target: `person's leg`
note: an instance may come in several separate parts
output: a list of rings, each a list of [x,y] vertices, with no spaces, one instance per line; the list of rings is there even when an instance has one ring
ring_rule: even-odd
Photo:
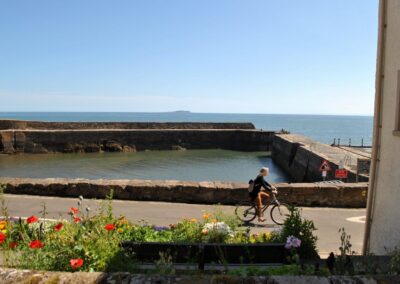
[[[263,215],[262,209],[263,205],[263,201],[266,200],[264,201],[268,200],[269,196],[270,195],[264,192],[260,192],[258,195],[257,199],[257,203],[258,219],[259,221],[264,222],[265,220],[266,219],[262,219]]]
[[[257,196],[256,203],[257,211],[258,221],[263,222],[266,220],[262,219],[262,198],[261,191]]]
[[[262,202],[267,203],[265,202],[269,199],[270,195],[268,193],[264,192],[260,192],[259,195],[261,196]]]

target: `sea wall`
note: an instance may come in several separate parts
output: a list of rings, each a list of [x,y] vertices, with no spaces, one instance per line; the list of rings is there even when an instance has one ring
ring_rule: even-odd
[[[5,185],[5,192],[12,194],[23,194],[68,197],[77,197],[81,195],[87,198],[94,198],[103,199],[113,189],[115,198],[123,200],[154,201],[208,204],[220,204],[233,205],[248,198],[247,185],[243,183],[221,182],[194,182],[172,181],[126,180],[97,180],[75,179],[33,179],[11,178],[0,178],[0,184]],[[279,191],[279,201],[299,206],[316,206],[361,208],[365,207],[368,187],[367,183],[320,184],[314,183],[299,183],[295,184],[281,183],[276,185]]]
[[[63,153],[84,152],[98,152],[102,151],[119,152],[127,152],[147,150],[170,150],[193,149],[222,149],[248,151],[269,151],[272,143],[274,132],[254,130],[216,129],[118,129],[94,130],[6,130],[0,131],[0,153],[8,154],[19,153],[38,153],[59,152]]]
[[[273,161],[283,169],[291,178],[295,182],[314,182],[323,180],[320,169],[321,164],[325,160],[327,161],[331,169],[327,174],[326,180],[330,180],[335,179],[334,174],[336,169],[338,169],[342,161],[353,161],[355,164],[358,156],[345,150],[321,143],[300,135],[286,134],[275,134],[272,145],[272,155]],[[356,182],[356,171],[351,167],[346,170],[348,170],[348,177],[345,182]],[[368,176],[364,175],[360,175],[358,180],[361,182],[368,182]]]
[[[94,129],[256,129],[252,123],[231,123],[227,122],[219,123],[189,122],[56,122],[34,121],[12,120],[0,120],[0,130],[9,130],[13,129],[24,130],[71,130]]]

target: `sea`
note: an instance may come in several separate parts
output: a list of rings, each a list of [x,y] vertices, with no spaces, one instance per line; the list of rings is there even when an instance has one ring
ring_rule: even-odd
[[[150,151],[134,153],[101,153],[79,154],[39,154],[35,155],[27,154],[22,155],[0,156],[0,176],[43,178],[49,177],[107,179],[157,179],[205,181],[213,180],[245,182],[256,175],[260,167],[267,166],[271,169],[270,182],[284,182],[290,180],[283,171],[272,162],[269,153],[263,152],[247,152],[216,150],[159,151]],[[361,145],[371,145],[373,116],[306,115],[270,114],[247,114],[195,113],[183,111],[159,113],[91,112],[0,112],[0,119],[12,119],[50,121],[70,121],[149,122],[252,122],[256,128],[266,130],[285,130],[290,132],[304,135],[320,142],[330,144],[339,139],[344,144]]]

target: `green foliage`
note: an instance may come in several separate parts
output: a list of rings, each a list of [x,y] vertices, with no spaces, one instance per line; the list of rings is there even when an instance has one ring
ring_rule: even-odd
[[[335,273],[341,275],[354,275],[354,265],[352,261],[350,256],[355,255],[355,253],[352,249],[351,238],[351,236],[347,234],[344,228],[340,228],[342,229],[339,229],[341,244],[339,248],[340,253],[337,257],[335,269]]]
[[[160,252],[159,255],[160,255],[160,259],[155,263],[156,271],[157,274],[164,275],[174,275],[176,271],[175,270],[172,256],[168,254]]]
[[[316,245],[318,238],[313,234],[316,228],[312,220],[303,219],[301,215],[301,211],[297,208],[292,207],[290,216],[286,219],[282,228],[280,234],[275,235],[272,241],[286,242],[286,241],[289,236],[293,236],[301,240],[301,245],[298,251],[299,256],[303,259],[307,259],[318,258],[317,246]]]
[[[393,274],[399,275],[400,273],[400,249],[396,248],[392,253],[391,251],[391,257],[389,265],[390,272]]]
[[[316,271],[314,265],[304,265],[302,266],[294,264],[286,265],[274,267],[261,268],[256,266],[245,267],[243,268],[233,269],[228,271],[228,275],[243,276],[241,277],[252,276],[268,276],[291,275],[322,276],[329,276],[330,274],[327,269],[323,269]]]
[[[213,216],[215,220],[225,222],[232,230],[236,230],[241,226],[242,222],[237,216],[232,214],[228,214],[223,211],[222,211],[220,207],[215,207],[211,214],[210,212],[209,215]]]

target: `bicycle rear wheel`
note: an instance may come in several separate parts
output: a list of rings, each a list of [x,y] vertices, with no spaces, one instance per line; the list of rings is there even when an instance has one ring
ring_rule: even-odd
[[[289,206],[286,204],[283,203],[279,204],[275,204],[271,209],[270,214],[272,221],[278,225],[283,225],[286,219],[290,216],[291,212]]]
[[[252,221],[256,218],[257,214],[257,211],[254,203],[245,201],[238,204],[235,209],[235,213],[236,215],[239,219],[240,220],[245,223],[248,223]]]

